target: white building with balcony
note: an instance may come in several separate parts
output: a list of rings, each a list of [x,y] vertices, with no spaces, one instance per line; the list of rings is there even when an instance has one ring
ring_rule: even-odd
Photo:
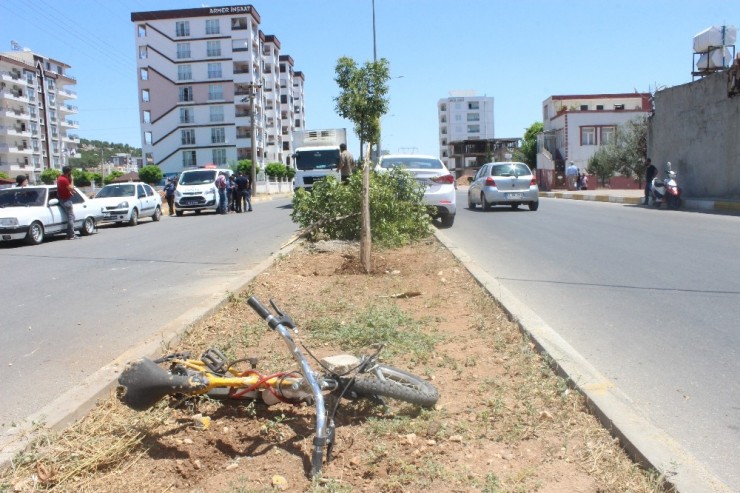
[[[648,116],[652,108],[652,101],[650,93],[635,93],[576,95],[552,95],[543,102],[543,133],[538,136],[538,151],[537,160],[538,178],[543,189],[564,186],[563,180],[566,164],[571,161],[580,169],[586,169],[590,158],[600,146],[607,144],[615,139],[619,126],[635,118]]]
[[[451,143],[472,140],[494,139],[494,97],[476,96],[475,91],[450,91],[450,97],[438,101],[439,146],[440,150],[440,158],[451,172],[455,169],[456,163],[450,157],[452,153]],[[473,164],[463,162],[463,167]]]
[[[69,118],[78,113],[77,107],[70,104],[78,96],[67,87],[76,85],[76,80],[66,72],[71,66],[19,47],[13,51],[0,53],[0,169],[12,178],[20,174],[28,175],[32,183],[37,182],[40,174],[47,168],[61,169],[70,157],[76,155],[80,139],[69,131],[79,128],[79,123]]]
[[[251,160],[254,147],[259,167],[273,161],[284,161],[280,100],[282,93],[279,70],[280,42],[274,35],[266,35],[259,29],[261,18],[252,5],[227,6],[132,13],[137,47],[138,84],[142,134],[142,148],[146,164],[157,164],[165,174],[177,173],[186,168],[213,163],[219,166],[229,166],[243,159]],[[257,138],[252,142],[252,126]]]

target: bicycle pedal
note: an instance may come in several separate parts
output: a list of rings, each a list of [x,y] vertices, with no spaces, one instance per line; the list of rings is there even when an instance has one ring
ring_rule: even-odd
[[[224,365],[226,364],[227,360],[225,355],[219,350],[215,348],[210,348],[202,354],[201,359],[209,369],[215,373],[224,373],[225,371]]]

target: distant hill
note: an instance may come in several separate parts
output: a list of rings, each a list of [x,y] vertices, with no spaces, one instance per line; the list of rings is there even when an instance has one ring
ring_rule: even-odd
[[[122,153],[129,154],[134,157],[138,157],[142,156],[142,150],[131,146],[127,144],[120,144],[103,141],[95,140],[80,139],[80,143],[77,156],[69,159],[71,165],[74,167],[88,168],[98,166],[103,162],[107,162],[111,156]]]

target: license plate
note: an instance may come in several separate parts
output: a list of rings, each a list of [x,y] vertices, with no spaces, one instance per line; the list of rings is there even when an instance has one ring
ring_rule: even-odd
[[[520,199],[523,197],[521,193],[507,193],[506,196],[507,199]]]

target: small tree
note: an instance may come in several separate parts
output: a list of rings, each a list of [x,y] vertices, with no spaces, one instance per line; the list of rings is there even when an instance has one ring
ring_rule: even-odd
[[[543,132],[543,124],[540,122],[534,122],[525,132],[521,147],[514,152],[514,158],[528,165],[530,168],[535,169],[537,162],[537,136]]]
[[[141,168],[138,173],[140,179],[146,183],[150,184],[155,184],[161,181],[163,177],[163,172],[158,166],[154,165],[148,165]]]
[[[89,186],[92,181],[92,175],[84,170],[83,169],[75,168],[72,172],[73,179],[76,186]]]
[[[610,156],[608,147],[601,147],[589,158],[587,168],[587,173],[597,176],[603,188],[608,181],[616,172],[615,160]]]
[[[238,160],[236,167],[237,172],[241,171],[247,176],[251,177],[252,161],[250,160]],[[258,164],[255,172],[257,173],[261,170]]]
[[[286,165],[285,170],[285,176],[286,176],[288,180],[292,180],[294,177],[296,173],[295,169],[291,166],[290,165]]]
[[[286,172],[286,166],[281,163],[277,162],[269,163],[265,166],[265,174],[274,179],[277,178],[281,178],[285,176]]]
[[[112,181],[121,176],[123,176],[124,173],[118,170],[114,170],[104,178],[104,182],[106,185],[112,183]]]
[[[57,179],[61,174],[59,170],[51,168],[46,168],[40,175],[40,180],[45,184],[50,185],[55,183]]]

